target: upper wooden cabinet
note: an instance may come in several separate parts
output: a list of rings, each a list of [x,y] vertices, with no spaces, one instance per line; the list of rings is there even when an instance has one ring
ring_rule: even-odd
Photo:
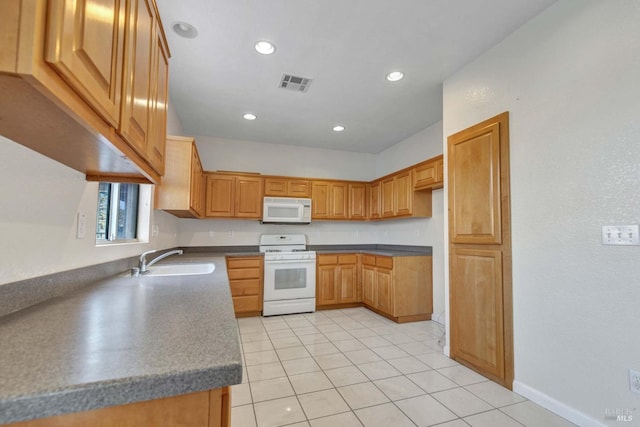
[[[367,216],[367,202],[368,184],[362,183],[349,183],[349,219],[354,220],[366,220]]]
[[[206,210],[205,215],[208,217],[229,218],[262,219],[262,211],[264,188],[264,182],[262,177],[256,175],[246,174],[214,173],[206,173]]]
[[[441,155],[414,166],[414,173],[413,186],[415,190],[432,189],[438,189],[443,187],[443,156]]]
[[[160,185],[156,187],[156,209],[162,209],[178,217],[189,218],[199,218],[204,216],[204,179],[203,170],[195,142],[193,138],[174,136],[168,136],[166,143],[166,161],[165,174]]]
[[[373,219],[383,218],[416,217],[430,217],[432,212],[431,209],[431,193],[428,191],[414,191],[413,184],[413,171],[409,169],[384,177],[378,181],[380,187],[379,194],[380,200],[377,205],[381,208],[374,218],[374,208],[372,204],[370,218]],[[372,203],[375,196],[372,192]]]
[[[122,84],[122,70],[126,15],[126,2],[116,0],[99,2],[87,0],[50,0],[48,5],[49,21],[49,29],[45,55],[45,59],[67,82],[75,90],[113,127],[117,127],[120,119]],[[91,9],[98,6],[101,8],[100,20]]]
[[[281,177],[264,177],[264,196],[281,197],[307,198],[311,197],[311,181],[309,180]]]
[[[1,134],[40,153],[86,174],[88,179],[158,183],[163,170],[166,117],[167,80],[169,52],[154,0],[16,0],[0,2],[0,92],[11,101],[0,104]]]
[[[376,220],[382,218],[381,197],[381,181],[375,181],[369,185],[369,219]]]
[[[312,219],[324,219],[345,220],[349,218],[349,183],[340,181],[312,181]]]

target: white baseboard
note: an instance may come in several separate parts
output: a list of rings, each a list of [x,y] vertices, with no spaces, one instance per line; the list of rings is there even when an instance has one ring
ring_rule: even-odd
[[[607,427],[602,422],[591,417],[545,394],[540,391],[520,382],[516,380],[513,383],[513,391],[556,414],[574,423],[581,427]]]
[[[448,357],[450,357],[450,349],[449,345],[445,345],[443,348],[443,354]]]

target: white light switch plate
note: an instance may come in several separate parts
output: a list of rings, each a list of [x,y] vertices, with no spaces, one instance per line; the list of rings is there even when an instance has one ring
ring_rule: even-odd
[[[77,229],[76,238],[78,239],[82,239],[85,237],[86,231],[86,214],[82,212],[78,212],[77,215]]]
[[[602,245],[640,245],[639,230],[639,225],[627,225],[623,226],[602,226]]]

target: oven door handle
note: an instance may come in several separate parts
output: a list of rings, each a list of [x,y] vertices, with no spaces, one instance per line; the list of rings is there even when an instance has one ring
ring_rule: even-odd
[[[315,259],[305,259],[301,260],[300,259],[296,260],[265,260],[265,267],[270,265],[291,264],[298,264],[305,265],[303,264],[315,265]]]

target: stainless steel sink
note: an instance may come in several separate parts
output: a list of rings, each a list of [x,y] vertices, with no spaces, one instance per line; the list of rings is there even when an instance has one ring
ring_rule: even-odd
[[[149,268],[147,272],[142,276],[164,276],[187,275],[200,275],[212,273],[215,269],[215,265],[212,263],[188,263],[186,264],[165,264],[155,265]]]

